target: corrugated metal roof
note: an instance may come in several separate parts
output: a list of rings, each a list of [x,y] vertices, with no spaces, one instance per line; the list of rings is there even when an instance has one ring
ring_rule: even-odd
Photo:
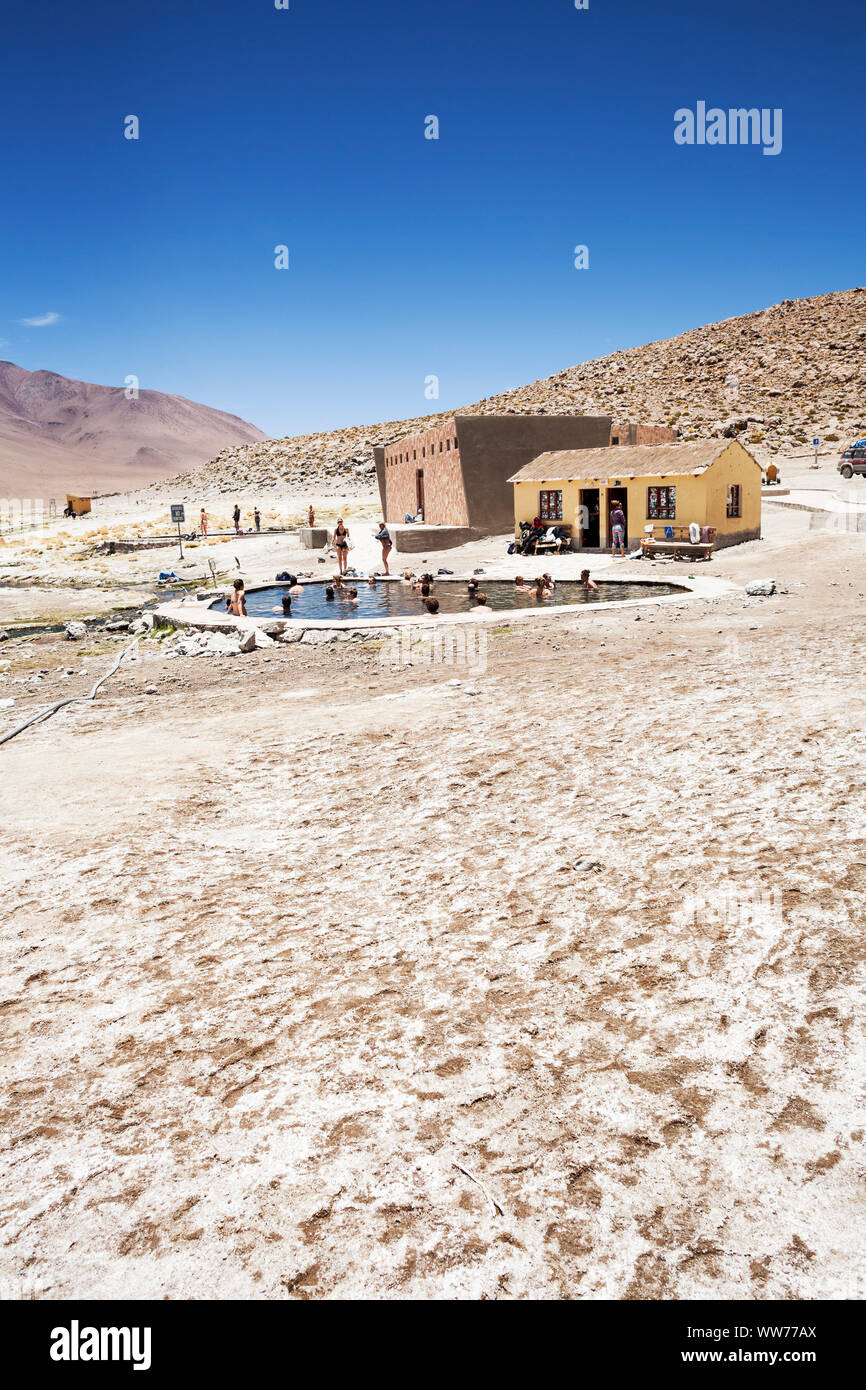
[[[606,481],[613,478],[660,477],[702,474],[735,441],[725,438],[686,443],[636,446],[614,446],[588,449],[551,451],[540,455],[509,478],[508,482],[532,482],[581,480]]]

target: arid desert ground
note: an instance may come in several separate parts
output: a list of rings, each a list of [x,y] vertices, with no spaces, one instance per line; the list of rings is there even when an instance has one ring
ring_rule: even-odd
[[[228,660],[165,656],[165,645],[147,638],[92,704],[75,704],[0,747],[3,799],[1,1281],[8,1297],[815,1299],[864,1297],[864,1013],[866,534],[780,504],[765,507],[764,540],[717,553],[709,565],[624,563],[639,578],[709,573],[736,586],[719,598],[487,626],[486,670],[385,662],[376,640],[276,646]],[[3,548],[0,624],[62,618],[143,602],[167,553],[141,552],[93,564],[27,541]],[[10,637],[0,649],[0,733],[63,695],[84,693],[129,639],[102,632],[74,644],[60,631]],[[268,536],[244,541],[243,572],[272,577],[288,542]],[[429,557],[462,573],[504,564],[501,542]],[[361,497],[343,503],[353,525],[369,536],[377,503]],[[747,598],[746,582],[774,577],[775,596]],[[835,476],[803,473],[798,486],[835,490]]]

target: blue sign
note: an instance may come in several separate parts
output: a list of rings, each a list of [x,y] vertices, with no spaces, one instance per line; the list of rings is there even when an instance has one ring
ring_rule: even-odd
[[[820,447],[820,439],[816,437],[812,439],[812,447],[816,449]]]

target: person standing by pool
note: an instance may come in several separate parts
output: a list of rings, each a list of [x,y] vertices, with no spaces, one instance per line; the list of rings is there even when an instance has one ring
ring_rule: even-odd
[[[624,559],[625,555],[626,531],[626,519],[620,501],[615,498],[610,515],[612,554],[613,558],[619,553]]]
[[[200,511],[200,534],[202,539],[207,539],[208,535],[208,519],[206,511],[203,506]]]
[[[256,532],[260,532],[261,515],[258,507],[256,506],[254,510],[254,520]]]
[[[308,514],[308,523],[311,530],[315,525],[315,514],[314,509],[312,504],[310,504]]]
[[[385,521],[381,520],[379,526],[379,530],[375,534],[375,539],[380,543],[382,550],[382,561],[385,575],[389,575],[388,558],[392,546],[392,542]]]
[[[241,535],[240,526],[241,511],[238,504],[236,503],[232,514],[236,535]]]
[[[339,517],[335,528],[334,537],[338,560],[340,575],[344,574],[347,568],[348,560],[349,532],[343,521],[343,517]]]

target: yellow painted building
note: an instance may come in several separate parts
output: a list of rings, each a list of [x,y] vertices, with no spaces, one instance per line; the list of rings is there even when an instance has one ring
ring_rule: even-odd
[[[715,548],[761,538],[761,466],[739,442],[723,439],[689,443],[568,450],[544,453],[509,478],[514,487],[515,537],[520,538],[520,524],[540,517],[547,526],[571,525],[573,548],[591,550],[611,547],[610,514],[616,501],[625,511],[629,550],[637,546],[650,532],[661,541],[670,530],[678,537],[692,524],[715,530]]]

